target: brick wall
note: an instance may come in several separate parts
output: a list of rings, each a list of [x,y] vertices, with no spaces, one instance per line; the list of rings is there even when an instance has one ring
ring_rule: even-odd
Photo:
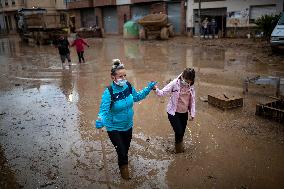
[[[81,19],[80,10],[76,10],[75,12],[74,10],[75,20],[75,28],[77,29],[82,27]]]
[[[123,34],[123,27],[125,19],[126,19],[126,21],[130,20],[131,18],[130,10],[130,6],[128,5],[123,5],[121,6],[117,6],[118,20],[118,24],[119,34]]]
[[[116,5],[116,0],[94,0],[93,3],[95,7],[99,6],[103,6]]]
[[[75,26],[74,24],[75,28],[76,29],[77,29],[81,27],[81,21],[80,10],[69,10],[69,15],[70,17],[74,17],[75,19]]]
[[[95,16],[96,24],[101,28],[103,28],[103,20],[102,9],[98,7],[96,7],[95,10]]]
[[[93,7],[94,5],[93,6],[93,1],[91,0],[80,0],[82,1],[68,2],[67,7],[69,9],[75,9],[84,8]]]

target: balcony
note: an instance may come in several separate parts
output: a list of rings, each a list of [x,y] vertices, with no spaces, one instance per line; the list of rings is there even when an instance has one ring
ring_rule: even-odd
[[[101,6],[105,6],[116,5],[116,0],[93,0],[95,8],[96,7]]]
[[[72,1],[68,2],[67,7],[69,9],[78,9],[92,7],[94,6],[93,1],[94,0],[70,0]]]

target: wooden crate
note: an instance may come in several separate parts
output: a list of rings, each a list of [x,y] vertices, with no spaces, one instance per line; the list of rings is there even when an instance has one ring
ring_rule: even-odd
[[[263,104],[257,104],[256,107],[256,112],[255,114],[266,118],[269,119],[274,120],[281,123],[284,123],[284,101],[282,100],[278,100],[270,102]]]
[[[235,108],[244,106],[243,105],[243,98],[239,97],[232,96],[228,96],[224,94],[220,95],[208,95],[208,103],[219,108],[223,110]]]

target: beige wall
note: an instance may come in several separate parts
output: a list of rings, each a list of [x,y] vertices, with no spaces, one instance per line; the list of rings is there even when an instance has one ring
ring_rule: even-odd
[[[56,7],[55,4],[55,0],[26,0],[26,8],[35,8],[40,7],[38,8],[43,8],[47,9],[48,12],[52,12],[56,10],[55,7]]]
[[[65,0],[56,0],[56,5],[55,5],[57,10],[66,10],[66,5],[64,1]]]
[[[2,0],[1,2],[2,4],[2,8],[1,6],[0,12],[5,11],[15,11],[19,9],[24,8],[24,0],[15,0],[15,4],[12,4],[12,1],[7,1],[8,3],[8,5],[6,5],[4,0]]]
[[[245,11],[250,11],[250,6],[255,5],[266,5],[275,4],[276,6],[276,12],[280,12],[283,11],[283,0],[223,0],[223,1],[203,2],[201,4],[201,9],[218,8],[226,8],[227,12],[238,11],[239,11],[246,14],[243,15],[247,15],[250,13]],[[194,9],[198,9],[198,3],[195,3],[194,0],[187,0],[187,13],[186,26],[189,27],[193,27],[193,16],[193,11]],[[248,21],[248,16],[244,16],[241,21],[239,26],[241,27],[254,26],[254,24],[250,24]],[[230,19],[227,19],[227,27],[230,27],[231,25]]]

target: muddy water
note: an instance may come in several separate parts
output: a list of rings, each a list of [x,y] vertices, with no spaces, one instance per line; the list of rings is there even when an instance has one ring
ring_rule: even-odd
[[[274,87],[250,86],[248,95],[244,96],[244,107],[232,110],[222,111],[199,99],[210,94],[225,94],[231,96],[242,96],[242,79],[249,76],[263,75],[284,76],[283,57],[268,56],[266,51],[242,46],[206,45],[200,46],[196,40],[182,37],[167,41],[150,41],[124,40],[119,37],[111,37],[103,39],[87,39],[91,46],[85,50],[86,63],[78,66],[75,50],[71,51],[72,65],[70,70],[68,66],[62,68],[56,49],[51,46],[38,46],[23,44],[16,38],[0,39],[0,88],[0,119],[1,171],[0,188],[279,188],[283,187],[284,162],[283,125],[254,116],[256,103],[272,100],[266,96],[275,95]],[[127,78],[137,89],[141,89],[151,80],[156,80],[162,88],[170,79],[174,79],[186,67],[194,67],[196,71],[196,101],[197,115],[194,121],[189,121],[185,137],[186,153],[178,155],[174,154],[174,136],[166,115],[167,98],[158,98],[153,94],[135,105],[134,130],[129,157],[132,180],[127,182],[120,179],[115,151],[105,131],[94,129],[92,123],[98,112],[102,92],[110,82],[109,72],[112,58],[120,58],[127,68]]]

